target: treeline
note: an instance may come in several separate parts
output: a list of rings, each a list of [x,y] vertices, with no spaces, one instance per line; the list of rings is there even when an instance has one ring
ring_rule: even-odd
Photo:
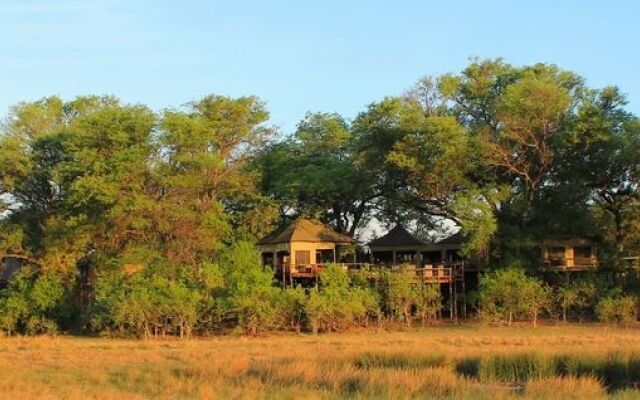
[[[442,287],[438,284],[424,284],[410,267],[402,267],[397,271],[364,269],[350,274],[339,264],[330,265],[322,272],[317,286],[309,288],[298,287],[285,289],[274,285],[272,270],[261,265],[260,256],[251,242],[238,242],[222,252],[216,263],[204,263],[195,267],[177,269],[159,262],[140,272],[109,271],[101,273],[96,281],[95,293],[88,305],[79,303],[65,277],[58,272],[39,272],[30,267],[20,270],[0,296],[0,329],[8,334],[54,334],[60,332],[80,332],[99,335],[148,338],[152,337],[206,335],[236,332],[252,335],[267,331],[279,330],[295,332],[336,332],[362,327],[390,329],[430,324],[440,320],[443,307]],[[482,275],[478,288],[466,297],[468,307],[476,309],[480,321],[509,325],[518,321],[527,321],[536,326],[539,317],[543,316],[556,323],[597,321],[627,327],[637,323],[638,297],[632,288],[627,292],[607,275],[584,275],[578,279],[551,286],[538,278],[526,275],[521,268],[508,268]],[[634,286],[640,281],[636,279],[628,282]]]
[[[15,105],[3,121],[0,136],[0,259],[20,262],[24,267],[0,293],[4,330],[12,332],[39,332],[77,329],[90,332],[136,332],[141,335],[209,332],[235,325],[251,332],[284,320],[309,330],[339,329],[346,325],[370,323],[390,314],[406,323],[432,319],[436,293],[412,291],[399,302],[356,282],[332,285],[326,281],[319,292],[281,292],[267,273],[255,267],[254,254],[237,250],[298,216],[315,216],[342,232],[359,237],[373,218],[390,227],[399,222],[413,227],[419,236],[429,236],[456,224],[469,240],[462,251],[479,264],[499,268],[518,264],[535,277],[540,243],[546,238],[589,235],[598,239],[600,267],[622,274],[625,256],[636,255],[640,245],[640,120],[626,109],[626,99],[616,87],[589,88],[582,77],[549,64],[515,67],[501,60],[473,60],[462,73],[424,78],[404,94],[374,102],[350,121],[335,113],[308,113],[288,137],[269,124],[266,107],[257,97],[208,96],[183,107],[154,112],[142,105],[125,104],[111,96],[83,96],[66,102],[56,96]],[[259,313],[245,311],[248,303],[264,306]],[[524,318],[520,307],[507,313],[513,318]],[[298,305],[292,308],[271,304],[276,300]],[[615,300],[634,293],[627,288]]]
[[[237,242],[221,252],[215,263],[205,263],[195,266],[178,268],[159,262],[142,271],[131,273],[116,270],[101,272],[96,279],[95,294],[87,306],[79,303],[64,275],[53,271],[44,272],[31,268],[22,268],[0,294],[0,329],[7,333],[36,334],[72,331],[105,335],[149,337],[162,337],[166,335],[189,336],[194,332],[204,335],[237,331],[253,335],[268,330],[279,330],[323,332],[385,324],[405,324],[410,326],[415,320],[423,324],[437,319],[441,304],[439,285],[419,285],[415,273],[410,270],[393,273],[382,273],[374,284],[366,270],[350,275],[341,265],[330,265],[321,276],[318,287],[304,289],[300,287],[284,289],[273,284],[273,272],[261,264],[259,254],[252,242]]]

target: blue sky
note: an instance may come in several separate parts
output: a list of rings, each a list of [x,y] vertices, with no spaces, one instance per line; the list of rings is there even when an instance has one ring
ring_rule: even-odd
[[[306,111],[335,111],[351,118],[373,101],[403,92],[421,76],[461,71],[471,56],[502,57],[516,65],[546,61],[582,74],[591,86],[618,85],[630,100],[629,109],[640,114],[639,44],[640,34],[640,2],[630,1],[436,1],[181,1],[62,0],[58,1],[0,0],[0,114],[4,115],[13,103],[56,94],[68,99],[80,94],[113,94],[128,102],[147,104],[155,110],[180,105],[209,93],[235,96],[256,94],[268,104],[272,123],[281,126],[283,133],[290,133]]]

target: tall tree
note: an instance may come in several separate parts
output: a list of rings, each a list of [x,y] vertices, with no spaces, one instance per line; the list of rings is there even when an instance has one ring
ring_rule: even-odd
[[[253,227],[253,231],[246,233],[260,234],[270,229],[273,215],[267,202],[256,193],[257,176],[247,168],[258,149],[265,145],[273,133],[273,129],[265,125],[268,115],[263,103],[254,97],[243,97],[235,99],[218,96],[208,96],[189,105],[186,110],[167,110],[163,116],[159,138],[162,150],[158,162],[157,170],[159,185],[158,201],[161,206],[160,212],[155,216],[154,223],[168,258],[178,262],[193,263],[218,249],[222,240],[229,240],[233,236],[234,228]],[[238,202],[262,202],[264,207],[253,209],[239,207]],[[265,211],[260,216],[255,211]]]
[[[623,254],[627,243],[634,238],[630,237],[640,223],[637,211],[640,206],[640,119],[624,109],[626,100],[616,87],[608,87],[601,90],[591,90],[586,94],[585,99],[578,111],[574,130],[568,140],[571,145],[571,153],[565,158],[561,178],[565,180],[567,185],[578,182],[588,188],[592,199],[598,210],[604,211],[605,221],[605,236],[611,238],[617,253]]]
[[[81,97],[66,104],[56,96],[31,103],[23,103],[13,109],[1,140],[7,146],[1,146],[2,196],[8,200],[10,212],[8,219],[11,230],[24,232],[19,251],[33,258],[39,258],[42,264],[50,268],[70,269],[78,259],[96,247],[96,241],[88,237],[101,228],[95,222],[102,221],[107,209],[120,199],[114,192],[128,180],[121,173],[137,173],[141,170],[132,165],[123,165],[127,158],[118,159],[135,148],[130,137],[148,144],[154,116],[144,108],[123,106],[113,97]],[[128,157],[128,161],[137,161],[137,154]],[[148,119],[141,118],[146,113]],[[102,206],[100,212],[95,208]]]
[[[437,95],[429,95],[428,104],[413,95],[402,98],[388,98],[379,103],[371,105],[368,111],[360,115],[356,121],[361,145],[363,150],[360,154],[362,162],[377,173],[378,184],[386,199],[382,202],[380,218],[405,222],[416,219],[430,226],[437,226],[437,222],[452,221],[462,228],[469,237],[468,250],[485,248],[488,239],[495,229],[492,208],[487,206],[487,202],[495,201],[498,191],[491,187],[480,188],[471,178],[476,167],[473,154],[473,139],[455,117],[446,114],[446,109],[433,105]]]
[[[455,110],[460,119],[470,130],[470,135],[479,136],[485,164],[494,171],[497,182],[506,183],[513,187],[512,206],[516,207],[521,224],[527,224],[532,218],[532,207],[543,186],[548,182],[550,174],[563,155],[564,138],[571,130],[574,109],[580,101],[584,86],[581,78],[570,72],[561,70],[552,65],[540,64],[518,68],[513,67],[499,60],[475,61],[458,76],[446,76],[441,87],[445,95],[453,101]]]
[[[352,235],[367,222],[373,202],[379,195],[370,178],[369,171],[356,164],[356,156],[351,128],[341,116],[333,113],[308,113],[298,126],[294,135],[283,142],[269,148],[262,156],[260,164],[263,171],[262,190],[278,201],[281,207],[281,214],[284,218],[305,215],[317,216],[332,224],[337,230]]]

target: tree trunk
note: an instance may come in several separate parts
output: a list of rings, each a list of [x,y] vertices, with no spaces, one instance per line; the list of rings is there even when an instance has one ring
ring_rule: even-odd
[[[411,327],[412,323],[411,319],[411,315],[410,306],[405,306],[404,312],[406,321],[407,327]]]
[[[615,230],[616,228],[615,237],[616,250],[619,256],[624,252],[624,234],[622,224],[623,224],[621,211],[618,209],[614,210]]]

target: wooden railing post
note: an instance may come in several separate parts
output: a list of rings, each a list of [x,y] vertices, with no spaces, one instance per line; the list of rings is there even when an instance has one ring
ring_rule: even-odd
[[[454,308],[453,289],[453,283],[450,279],[449,286],[449,290],[450,310],[450,319],[453,320],[454,318]]]

